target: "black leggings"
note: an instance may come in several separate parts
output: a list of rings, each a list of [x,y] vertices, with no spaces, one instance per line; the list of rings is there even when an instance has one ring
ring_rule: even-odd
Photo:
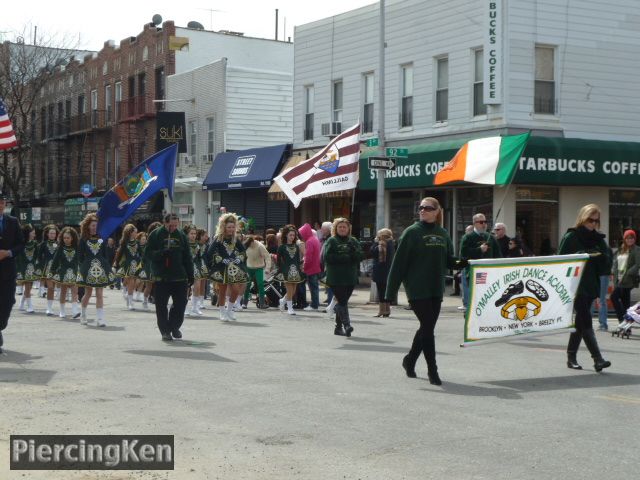
[[[331,286],[331,288],[337,301],[338,305],[345,307],[347,307],[350,298],[352,294],[354,289],[354,285],[349,285],[347,286],[341,285],[339,286]]]
[[[430,372],[437,372],[434,329],[440,313],[442,298],[427,298],[429,299],[410,300],[409,302],[420,323],[420,328],[416,331],[411,348],[408,355],[409,364],[414,367],[422,351]]]
[[[630,296],[631,288],[616,286],[610,297],[612,302],[619,322],[622,322],[627,309],[630,307]]]
[[[385,296],[387,284],[379,282],[375,282],[377,287],[378,297],[379,303],[385,303],[388,301]]]

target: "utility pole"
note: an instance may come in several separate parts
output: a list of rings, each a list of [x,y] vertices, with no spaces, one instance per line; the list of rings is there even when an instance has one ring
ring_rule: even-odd
[[[379,47],[379,109],[378,134],[380,155],[384,157],[385,151],[385,99],[384,95],[385,61],[385,0],[379,0],[379,37],[380,42]],[[386,170],[376,169],[377,180],[376,201],[376,232],[385,226],[385,184]]]

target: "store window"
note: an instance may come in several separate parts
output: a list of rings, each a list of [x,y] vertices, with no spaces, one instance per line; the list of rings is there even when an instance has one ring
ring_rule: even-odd
[[[609,195],[609,231],[607,237],[609,244],[612,248],[618,248],[622,241],[623,232],[628,229],[636,230],[640,225],[640,191],[636,190],[610,190]]]
[[[404,230],[415,222],[418,219],[417,208],[421,199],[420,190],[414,191],[396,191],[390,193],[390,222],[389,227],[393,232],[394,238],[398,239]]]
[[[551,255],[557,252],[559,233],[559,205],[558,198],[559,194],[557,188],[543,188],[519,186],[516,190],[516,224],[515,229],[507,224],[507,235],[512,236],[516,235],[521,239],[525,253],[530,250],[529,254],[540,255]]]
[[[459,188],[456,192],[457,196],[456,209],[456,237],[459,241],[465,233],[465,228],[472,223],[472,219],[473,215],[480,213],[484,214],[487,221],[487,230],[490,231],[493,226],[493,191],[492,187],[482,187],[478,188]]]

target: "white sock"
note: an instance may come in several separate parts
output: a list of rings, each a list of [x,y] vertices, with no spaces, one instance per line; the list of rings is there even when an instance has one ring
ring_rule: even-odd
[[[294,310],[293,309],[293,302],[289,300],[285,303],[287,304],[287,309],[290,311]]]
[[[97,319],[101,321],[104,320],[104,308],[98,308],[96,309],[97,315]]]
[[[82,319],[86,319],[86,314],[87,308],[85,307],[81,307],[81,315]]]
[[[47,310],[50,311],[52,310],[53,306],[53,300],[47,300]]]
[[[24,309],[26,301],[26,297],[22,296],[20,303],[19,309],[22,310]]]
[[[32,301],[31,297],[30,297],[28,298],[27,299],[27,309],[29,310],[33,310]]]
[[[133,295],[128,295],[127,298],[128,305],[133,305]]]
[[[60,303],[60,314],[64,316],[66,315],[66,304],[64,303]]]

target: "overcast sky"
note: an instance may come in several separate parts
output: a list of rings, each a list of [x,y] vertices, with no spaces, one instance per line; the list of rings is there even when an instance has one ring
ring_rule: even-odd
[[[49,0],[21,0],[3,8],[0,24],[0,39],[5,40],[14,40],[16,34],[21,34],[27,25],[36,25],[39,32],[54,33],[80,39],[79,49],[98,50],[102,48],[104,41],[112,39],[118,42],[126,37],[138,35],[144,24],[150,22],[153,14],[160,14],[164,20],[174,20],[177,26],[186,26],[190,20],[197,20],[208,30],[227,30],[243,32],[248,36],[275,38],[275,9],[279,8],[279,39],[293,36],[293,27],[324,18],[377,2],[373,0],[186,0],[179,1],[159,0],[152,1],[116,0],[101,2],[72,0],[60,2]],[[24,40],[31,44],[33,28],[29,28]]]

